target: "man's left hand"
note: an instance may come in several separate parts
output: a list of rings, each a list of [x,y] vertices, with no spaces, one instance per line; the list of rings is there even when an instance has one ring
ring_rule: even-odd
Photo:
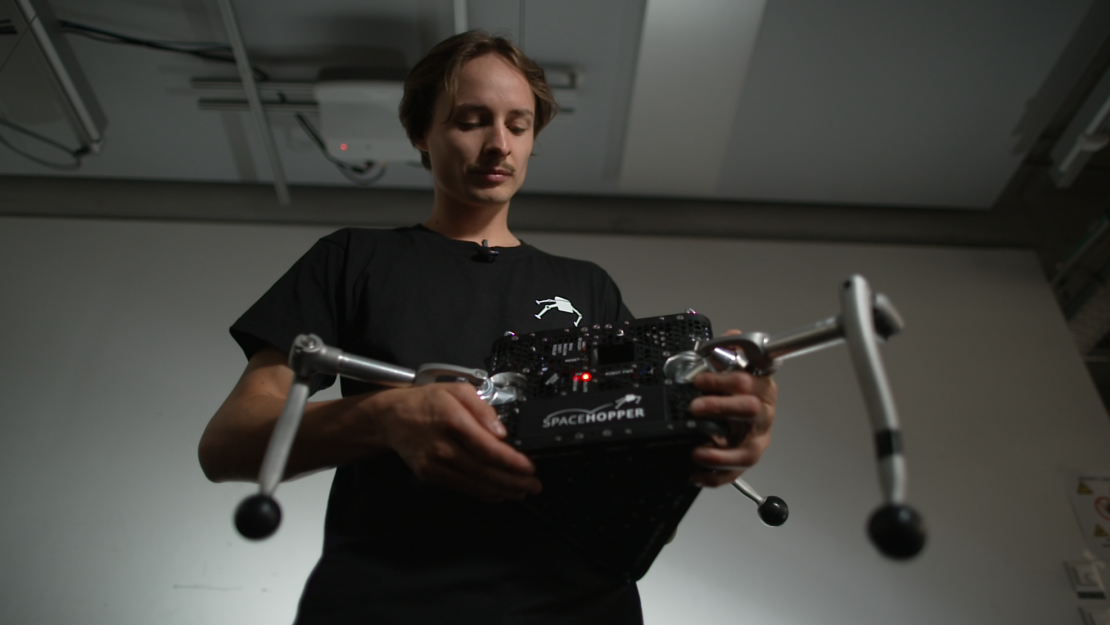
[[[738,370],[721,373],[702,373],[694,379],[694,386],[707,394],[692,401],[690,408],[692,416],[702,418],[740,418],[750,422],[750,432],[737,446],[721,447],[711,444],[700,446],[693,450],[693,462],[710,470],[697,472],[693,476],[693,480],[703,486],[715,487],[730,483],[758,461],[770,443],[770,430],[775,414],[777,387],[771,378],[755,376]],[[738,330],[731,330],[725,334],[739,334]]]

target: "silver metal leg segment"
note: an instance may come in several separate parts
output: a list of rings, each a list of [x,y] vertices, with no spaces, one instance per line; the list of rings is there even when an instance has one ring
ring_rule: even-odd
[[[311,381],[315,374],[337,375],[390,387],[401,388],[444,381],[463,381],[472,384],[479,399],[493,406],[520,400],[523,396],[524,376],[508,372],[490,376],[483,370],[446,364],[430,363],[415,371],[411,369],[345,353],[340,349],[328,345],[317,335],[299,335],[290,348],[289,366],[294,371],[294,378],[281,413],[274,427],[259,473],[259,492],[243,500],[235,512],[235,524],[242,536],[256,540],[267,538],[275,532],[281,522],[281,509],[273,495],[284,476],[287,462],[309,398]]]
[[[896,406],[878,348],[878,343],[873,320],[873,297],[870,287],[861,276],[852,276],[845,283],[841,291],[842,308],[843,312],[841,321],[856,374],[876,436],[888,436],[893,442],[888,450],[880,451],[879,471],[884,497],[888,503],[901,504],[905,498],[905,481],[904,464],[896,442],[899,430]]]
[[[914,557],[924,546],[926,534],[922,517],[906,503],[906,473],[896,409],[893,396],[878,349],[878,343],[900,332],[904,324],[900,314],[887,297],[872,292],[863,276],[853,275],[841,284],[841,314],[791,331],[774,335],[751,333],[724,336],[698,343],[693,351],[676,354],[665,363],[664,372],[674,384],[688,383],[698,373],[711,368],[715,370],[742,369],[754,375],[770,375],[782,360],[842,343],[848,345],[856,376],[863,395],[872,426],[877,457],[877,466],[884,504],[871,515],[867,530],[876,546],[888,557],[902,559]],[[788,511],[784,502],[775,496],[761,497],[746,482],[738,479],[732,484],[737,490],[759,505],[760,517],[770,525],[778,525],[785,521]],[[737,350],[735,358],[720,354],[727,349]]]
[[[273,494],[281,480],[290,451],[302,418],[309,395],[310,380],[305,378],[297,378],[291,387],[282,412],[276,424],[263,461],[259,475],[260,493],[268,496]]]
[[[745,496],[757,504],[762,504],[764,500],[748,483],[741,478],[736,478],[732,483],[733,487]]]

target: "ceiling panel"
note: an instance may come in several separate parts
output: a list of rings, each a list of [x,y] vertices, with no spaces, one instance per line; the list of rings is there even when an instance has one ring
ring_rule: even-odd
[[[790,0],[769,2],[717,193],[723,197],[831,203],[989,208],[1025,155],[1012,152],[1018,141],[1015,131],[1025,110],[1090,6],[1090,0],[1054,0],[1034,2],[940,0],[932,2],[879,2],[868,0]]]
[[[568,0],[560,2],[528,2],[526,6],[525,48],[527,53],[542,64],[571,66],[581,74],[572,114],[559,116],[538,138],[535,156],[530,163],[527,190],[536,192],[571,193],[615,193],[635,67],[644,0],[610,0],[603,2],[588,0]]]
[[[702,194],[712,193],[720,175],[723,155],[727,148],[730,132],[759,29],[765,0],[698,0],[697,5],[705,11],[691,10],[689,0],[654,0],[648,5],[641,37],[620,180],[621,188],[630,192]],[[660,158],[661,148],[666,151],[666,158]]]
[[[890,3],[882,0],[769,0],[733,122],[716,184],[704,193],[660,184],[651,194],[738,200],[974,208],[988,208],[1021,161],[1014,130],[1090,6],[1092,0],[1063,0]],[[269,168],[247,113],[199,111],[190,78],[237,75],[234,67],[162,52],[96,42],[70,35],[70,41],[109,120],[105,149],[73,174],[51,171],[0,148],[0,173],[236,182],[268,180]],[[542,63],[577,67],[582,76],[572,114],[561,117],[540,136],[525,192],[643,196],[644,190],[622,189],[618,181],[646,0],[470,0],[469,24],[521,36],[527,52]],[[235,0],[248,48],[276,79],[311,79],[321,65],[393,58],[410,65],[433,41],[450,32],[450,1],[326,0]],[[215,0],[52,0],[59,17],[149,38],[180,40],[225,40]],[[284,168],[291,184],[349,185],[286,113],[270,115]],[[699,100],[712,96],[675,89],[668,104],[689,112],[660,127],[660,137],[677,133],[698,114]],[[397,165],[380,181],[383,188],[429,188],[429,175],[420,168]],[[674,156],[663,138],[653,153],[662,163]],[[714,3],[690,1],[691,11],[710,11]],[[707,53],[701,69],[713,71],[716,61]]]

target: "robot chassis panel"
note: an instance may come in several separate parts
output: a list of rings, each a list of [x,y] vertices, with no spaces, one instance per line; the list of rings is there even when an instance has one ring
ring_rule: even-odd
[[[433,363],[413,370],[345,353],[308,334],[295,339],[288,362],[296,375],[266,452],[259,475],[260,492],[242,501],[235,514],[236,527],[245,538],[262,539],[275,533],[282,515],[274,496],[309,395],[310,380],[315,373],[335,374],[396,388],[450,380],[473,383],[479,397],[497,410],[509,433],[507,441],[533,458],[545,490],[524,504],[606,571],[634,581],[644,575],[701,489],[689,481],[691,447],[710,441],[723,445],[743,439],[749,425],[742,419],[692,419],[688,412],[689,402],[700,394],[691,381],[703,371],[743,370],[756,375],[768,375],[785,359],[846,342],[873,427],[883,503],[870,517],[867,532],[880,552],[893,559],[912,559],[925,545],[925,528],[921,516],[905,503],[906,479],[896,409],[877,345],[900,331],[904,323],[891,302],[881,294],[873,294],[865,278],[853,275],[841,284],[841,314],[782,334],[747,333],[713,338],[709,320],[696,312],[637,320],[622,325],[541,332],[526,336],[507,335],[495,343],[488,363],[490,371]],[[741,478],[732,485],[758,505],[761,519],[770,526],[782,525],[788,514],[786,503],[774,496],[762,497]]]

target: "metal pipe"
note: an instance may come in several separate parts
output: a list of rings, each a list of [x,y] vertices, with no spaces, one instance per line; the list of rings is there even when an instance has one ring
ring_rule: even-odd
[[[829,347],[843,342],[843,332],[841,328],[839,317],[835,316],[806,326],[773,335],[767,338],[763,346],[770,358],[776,361]]]
[[[281,93],[286,96],[298,95],[313,99],[315,82],[303,81],[268,81],[260,84],[256,83],[256,87],[260,95]],[[202,91],[235,91],[242,92],[244,88],[241,80],[229,78],[193,78],[190,82],[190,87],[195,90]]]
[[[1058,286],[1063,280],[1072,268],[1084,254],[1110,230],[1110,219],[1105,212],[1099,219],[1096,226],[1073,251],[1064,262],[1052,278],[1050,284],[1054,287]]]
[[[296,378],[291,387],[282,411],[270,439],[259,474],[260,493],[268,496],[272,495],[282,478],[287,460],[304,412],[310,390],[308,378]]]
[[[887,503],[900,504],[904,502],[906,486],[905,468],[900,453],[898,436],[899,426],[895,403],[878,348],[873,319],[873,300],[869,285],[861,276],[852,276],[844,283],[841,293],[843,326],[853,364],[877,441],[884,435],[889,442],[887,450],[880,452],[879,474],[881,484]]]
[[[738,477],[732,483],[735,489],[758,505],[763,503],[766,500],[758,494],[750,484]]]
[[[453,0],[454,26],[455,34],[460,34],[469,31],[468,18],[468,5],[467,0]]]
[[[218,0],[221,10],[243,86],[252,114],[255,119],[272,171],[274,187],[280,206],[289,206],[291,201],[279,155],[273,137],[269,123],[262,105],[257,86],[231,0]]]
[[[371,359],[341,353],[335,360],[334,373],[346,377],[393,387],[407,387],[414,384],[415,372],[410,369]]]
[[[49,4],[42,0],[16,0],[17,5],[53,77],[69,105],[69,112],[74,122],[74,128],[92,153],[99,153],[104,143],[103,130],[107,122],[84,76],[80,72],[76,57],[65,39]],[[71,74],[70,68],[74,68],[75,72]]]
[[[309,379],[316,374],[336,375],[392,387],[407,387],[417,383],[414,370],[381,361],[349,354],[338,348],[328,345],[318,336],[310,334],[297,336],[290,350],[289,365],[297,377]]]
[[[251,112],[252,110],[249,102],[241,100],[207,99],[199,99],[198,104],[198,109],[205,111],[234,112]],[[314,102],[263,102],[261,105],[263,110],[287,113],[296,113],[319,114],[319,105]]]

